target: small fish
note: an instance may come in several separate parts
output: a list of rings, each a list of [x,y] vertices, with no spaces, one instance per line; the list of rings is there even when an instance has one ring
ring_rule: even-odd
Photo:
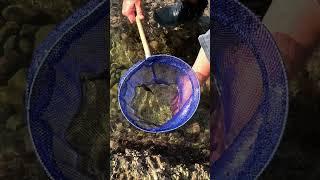
[[[146,91],[148,91],[152,93],[153,94],[154,94],[150,88],[148,87],[146,86],[148,85],[143,84],[137,87],[141,87]]]

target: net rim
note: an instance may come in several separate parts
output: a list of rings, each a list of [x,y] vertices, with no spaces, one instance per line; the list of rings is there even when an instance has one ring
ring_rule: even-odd
[[[136,128],[142,131],[149,133],[164,133],[176,130],[177,129],[184,125],[192,118],[196,111],[198,106],[199,106],[201,94],[199,81],[196,77],[196,74],[190,65],[181,59],[177,57],[171,55],[165,54],[156,54],[158,55],[153,55],[144,60],[140,61],[129,68],[125,74],[121,77],[118,88],[118,102],[121,112],[127,121]],[[183,122],[172,128],[165,129],[161,130],[162,125],[156,128],[150,128],[152,129],[140,127],[139,125],[134,123],[130,120],[129,119],[126,114],[123,110],[122,105],[120,99],[121,99],[120,95],[122,91],[123,84],[131,74],[133,74],[137,71],[136,69],[144,65],[144,63],[148,63],[148,60],[157,57],[169,57],[175,60],[181,64],[182,64],[188,68],[192,74],[192,76],[190,76],[191,80],[194,84],[195,85],[194,89],[196,90],[195,94],[195,98],[194,107],[191,107],[191,108],[193,112],[189,114],[188,113],[188,118],[186,118]],[[190,97],[189,101],[193,100]],[[171,119],[166,122],[173,120]]]

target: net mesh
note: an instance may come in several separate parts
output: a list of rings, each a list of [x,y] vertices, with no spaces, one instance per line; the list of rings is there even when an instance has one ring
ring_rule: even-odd
[[[182,60],[172,56],[164,55],[156,55],[138,63],[131,67],[121,79],[119,85],[119,103],[123,113],[129,122],[139,129],[149,132],[164,132],[176,129],[186,123],[190,119],[197,108],[200,98],[200,90],[198,81],[190,66]],[[164,122],[165,109],[164,111],[165,106],[159,108],[159,112],[151,111],[143,112],[145,116],[141,117],[138,109],[134,107],[134,103],[137,96],[148,96],[138,91],[137,87],[141,87],[148,88],[151,96],[159,96],[155,102],[146,108],[154,108],[167,102],[168,106],[171,106],[174,99],[176,98],[176,110],[168,109],[170,115]],[[148,97],[142,98],[140,105],[141,108],[147,104],[153,102],[148,102]],[[149,116],[153,114],[158,114],[160,117]],[[144,117],[150,117],[155,119],[147,119]],[[159,120],[163,122],[153,122],[156,120]],[[184,91],[186,89],[191,89],[188,92]],[[176,89],[168,89],[173,86]],[[152,89],[148,87],[156,87]],[[153,94],[158,91],[160,93]],[[163,89],[163,86],[168,87]],[[164,92],[161,92],[162,88]]]
[[[108,122],[107,96],[108,92],[106,74],[107,65],[106,24],[109,9],[107,1],[95,0],[91,0],[86,6],[82,8],[55,29],[43,43],[36,49],[30,70],[28,80],[28,86],[26,99],[27,105],[27,116],[31,135],[36,151],[41,162],[50,177],[54,179],[108,179],[108,173],[109,161],[107,156],[109,150],[107,146],[109,141]]]
[[[287,114],[288,93],[286,76],[278,49],[270,34],[266,29],[252,13],[238,2],[233,0],[223,0],[225,1],[214,0],[211,4],[211,19],[212,24],[211,32],[212,68],[217,84],[219,96],[214,107],[216,107],[215,111],[212,115],[213,120],[211,128],[211,153],[211,179],[254,179],[259,175],[268,163],[277,147],[283,131]]]

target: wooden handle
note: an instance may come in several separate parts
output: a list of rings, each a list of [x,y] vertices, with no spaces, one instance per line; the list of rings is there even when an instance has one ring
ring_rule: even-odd
[[[143,46],[145,54],[146,59],[151,56],[150,50],[148,44],[147,40],[146,39],[144,31],[142,25],[141,21],[138,17],[137,15],[136,18],[136,22],[138,27],[139,33]]]

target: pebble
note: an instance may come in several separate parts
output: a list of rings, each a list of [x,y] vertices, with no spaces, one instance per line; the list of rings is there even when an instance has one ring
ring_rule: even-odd
[[[153,50],[157,50],[159,46],[159,43],[156,41],[152,41],[148,44],[150,44],[150,46]]]
[[[6,128],[13,131],[17,130],[18,127],[22,124],[22,120],[21,115],[17,114],[12,116],[7,120],[6,124]]]
[[[125,33],[121,33],[121,36],[122,40],[126,40],[128,37],[129,36]]]
[[[38,46],[47,36],[55,26],[55,25],[50,24],[50,25],[43,26],[36,32],[35,39],[35,46]]]
[[[188,129],[188,131],[187,129],[188,133],[192,134],[196,134],[200,133],[200,129],[201,131],[199,123],[195,122],[196,123],[191,124]]]
[[[110,149],[114,150],[117,149],[118,149],[119,145],[118,143],[112,140],[110,142]]]

